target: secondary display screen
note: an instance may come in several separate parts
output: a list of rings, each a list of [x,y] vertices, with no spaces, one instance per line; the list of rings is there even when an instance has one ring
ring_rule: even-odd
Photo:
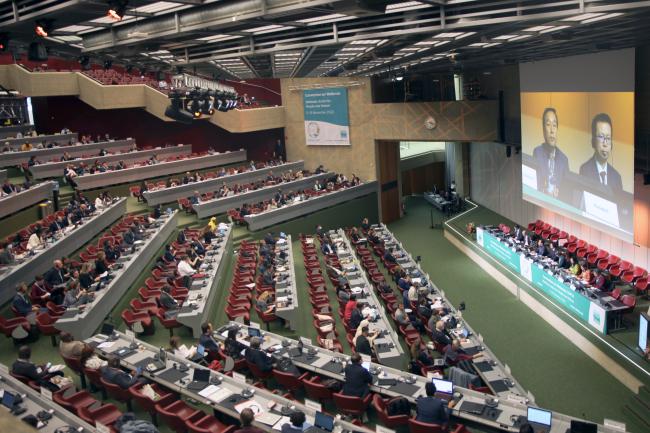
[[[634,50],[621,50],[520,64],[521,95],[522,179],[523,199],[609,233],[629,242],[633,241],[634,143]]]
[[[639,318],[639,330],[638,343],[638,347],[641,351],[645,351],[647,347],[648,341],[648,320],[646,316],[641,314]]]

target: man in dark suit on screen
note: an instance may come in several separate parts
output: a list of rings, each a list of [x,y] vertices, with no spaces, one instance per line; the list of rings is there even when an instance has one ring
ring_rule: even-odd
[[[591,144],[594,150],[593,156],[580,167],[579,174],[589,180],[609,188],[615,194],[622,192],[622,180],[619,173],[608,161],[613,148],[613,131],[612,122],[610,116],[604,113],[600,113],[595,116],[592,121],[591,128],[592,135]]]
[[[536,147],[533,152],[533,158],[537,165],[537,189],[554,197],[558,197],[564,177],[568,173],[569,169],[568,158],[557,146],[558,117],[555,108],[549,107],[544,110],[542,120],[544,143]]]

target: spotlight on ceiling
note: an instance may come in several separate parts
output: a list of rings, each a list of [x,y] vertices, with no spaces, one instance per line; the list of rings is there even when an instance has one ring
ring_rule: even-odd
[[[111,0],[107,3],[109,3],[109,8],[106,14],[111,18],[117,21],[121,21],[126,13],[126,7],[128,3],[128,0]]]
[[[38,20],[35,24],[35,34],[41,37],[47,37],[50,32],[51,32],[52,28],[52,21],[50,20]]]
[[[185,124],[191,124],[193,118],[192,114],[183,109],[183,100],[180,94],[175,91],[169,93],[170,104],[165,111],[165,116],[178,121]]]
[[[214,105],[211,93],[210,91],[206,91],[202,94],[201,105],[201,112],[202,114],[211,116],[214,112]]]

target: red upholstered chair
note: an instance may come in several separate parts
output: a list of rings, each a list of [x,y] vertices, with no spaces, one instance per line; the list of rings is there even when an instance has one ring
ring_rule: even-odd
[[[186,426],[189,432],[190,433],[231,433],[238,429],[239,427],[235,425],[228,426],[224,424],[212,415],[207,415],[195,421],[189,420],[186,422]]]
[[[91,392],[96,392],[92,389],[100,390],[102,394],[102,398],[105,399],[106,397],[106,391],[102,384],[101,379],[101,373],[99,369],[95,369],[83,367],[83,371],[91,385]]]
[[[99,378],[102,385],[106,390],[108,395],[113,399],[120,402],[125,404],[129,412],[132,412],[131,395],[128,389],[129,388],[125,389],[118,385],[108,382],[103,378]]]
[[[163,308],[159,308],[157,312],[156,316],[163,327],[169,330],[170,336],[173,336],[173,332],[174,328],[177,328],[183,326],[173,317],[168,317],[170,318],[165,317],[165,311]]]
[[[613,298],[618,300],[621,296],[621,289],[617,287],[612,290],[611,295]]]
[[[333,396],[332,397],[333,391],[321,382],[321,378],[319,376],[315,376],[310,378],[308,377],[303,378],[302,381],[307,395],[312,399],[322,402],[332,400]]]
[[[256,306],[255,305],[255,310],[260,320],[266,324],[267,331],[270,331],[270,323],[276,320],[277,318],[275,314],[273,313],[266,313],[262,311]]]
[[[181,400],[176,400],[169,405],[161,404],[156,404],[156,410],[164,422],[166,424],[177,433],[187,433],[188,429],[187,422],[195,422],[202,418],[205,415],[202,411],[194,409]]]
[[[28,377],[17,374],[10,370],[10,375],[21,382],[27,385],[33,389],[39,392],[40,392],[40,384],[35,381],[28,378]]]
[[[151,317],[148,312],[144,311],[138,311],[134,312],[128,309],[122,310],[121,316],[127,327],[132,330],[134,325],[139,322],[142,326],[146,334],[147,333],[151,333],[154,325]],[[156,314],[158,311],[156,309]]]
[[[76,391],[70,387],[53,393],[52,397],[53,401],[70,411],[78,415],[80,408],[85,408],[97,401],[88,391]]]
[[[409,415],[389,415],[387,411],[389,399],[384,400],[379,394],[374,394],[372,400],[373,406],[377,413],[379,419],[382,425],[389,428],[394,428],[405,425],[409,422]]]
[[[150,316],[155,316],[158,310],[157,302],[153,301],[144,301],[138,298],[135,298],[131,300],[129,305],[134,312],[139,312],[146,311]]]
[[[7,337],[11,337],[12,333],[17,327],[22,326],[26,332],[30,332],[30,324],[28,320],[24,317],[17,317],[8,319],[0,316],[0,332],[4,334]]]
[[[301,376],[297,377],[291,373],[287,372],[284,372],[274,369],[273,368],[272,373],[274,378],[277,383],[292,393],[293,393],[303,388],[303,384],[302,380],[308,377],[308,373],[303,373]]]
[[[46,304],[46,308],[47,308],[50,315],[54,317],[57,317],[63,314],[66,310],[66,308],[62,306],[57,305],[53,302],[49,300]]]
[[[132,398],[144,411],[148,412],[154,425],[158,425],[157,418],[156,404],[159,404],[163,406],[171,404],[174,401],[178,399],[178,395],[161,387],[161,386],[155,383],[151,384],[151,386],[159,398],[155,401],[142,393],[142,389],[145,383],[137,383],[128,389],[128,390]]]
[[[648,285],[648,279],[644,277],[636,280],[635,284],[634,282],[634,287],[637,294],[646,294]]]
[[[266,379],[272,376],[273,372],[274,371],[270,371],[264,372],[258,368],[255,364],[247,360],[245,360],[246,364],[248,368],[256,379]]]
[[[364,398],[349,396],[339,393],[334,393],[332,394],[336,407],[343,413],[355,417],[361,417],[365,412],[372,400],[372,393],[370,393]]]
[[[56,321],[56,319],[51,316],[46,312],[36,315],[36,324],[40,332],[44,335],[49,335],[51,338],[52,346],[56,347],[57,343],[56,337],[61,331],[53,326]]]
[[[95,426],[96,421],[107,426],[111,426],[122,414],[116,406],[112,404],[105,404],[97,408],[93,409],[86,407],[80,408],[78,412],[79,417],[90,424]]]
[[[625,295],[619,300],[629,308],[625,311],[627,312],[632,312],[634,309],[636,305],[636,296],[632,295],[627,294],[629,295]]]
[[[235,320],[241,317],[245,323],[250,323],[250,313],[246,309],[240,308],[233,308],[232,306],[228,305],[225,309],[226,314],[230,320]]]

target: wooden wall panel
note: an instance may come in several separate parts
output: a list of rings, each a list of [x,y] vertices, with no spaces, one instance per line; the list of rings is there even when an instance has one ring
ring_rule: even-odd
[[[379,173],[380,203],[382,222],[389,223],[400,218],[401,214],[400,206],[399,171],[399,141],[377,141],[377,150]]]
[[[401,179],[402,187],[402,195],[404,196],[416,194],[421,194],[426,191],[431,191],[433,185],[436,185],[440,188],[444,188],[445,168],[445,162],[437,162],[402,171]]]

